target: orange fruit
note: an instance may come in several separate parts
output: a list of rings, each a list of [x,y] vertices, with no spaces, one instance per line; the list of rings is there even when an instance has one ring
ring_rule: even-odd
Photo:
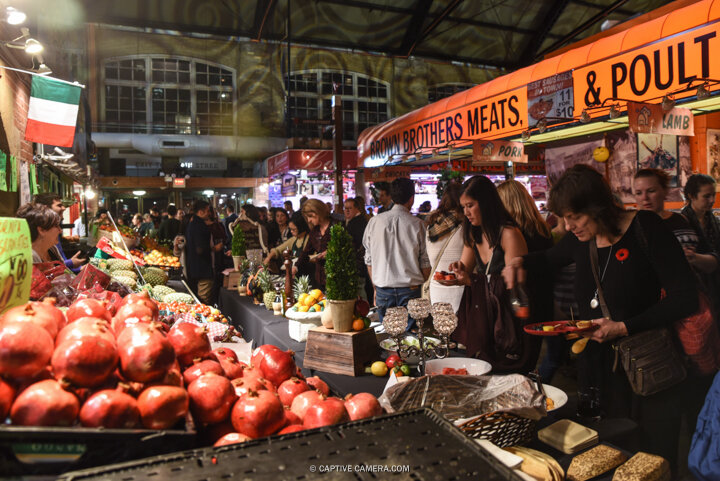
[[[303,305],[305,300],[308,296],[308,294],[306,293],[301,293],[299,297],[297,301],[298,301],[298,304]]]
[[[308,312],[309,310],[309,306],[300,306],[298,309],[299,312]]]
[[[315,289],[311,291],[309,295],[313,297],[316,301],[319,301],[323,299],[325,297],[324,296],[323,292],[319,289]]]
[[[309,295],[304,299],[303,304],[303,305],[309,307],[313,305],[317,302],[316,299]]]
[[[355,331],[360,331],[364,329],[365,328],[365,324],[363,320],[361,319],[355,319],[352,324],[352,329]]]

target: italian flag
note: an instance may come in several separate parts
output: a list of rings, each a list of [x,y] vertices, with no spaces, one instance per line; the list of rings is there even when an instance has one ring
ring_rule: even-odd
[[[81,91],[82,87],[36,75],[32,78],[31,95],[28,111],[28,117],[24,140],[61,147],[72,147],[73,143]]]

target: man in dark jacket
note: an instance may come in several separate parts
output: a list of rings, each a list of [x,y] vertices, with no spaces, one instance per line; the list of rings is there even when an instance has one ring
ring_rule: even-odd
[[[161,221],[158,233],[159,240],[166,240],[172,242],[176,236],[181,233],[181,222],[175,218],[177,213],[177,208],[174,204],[169,205],[167,210],[168,216]]]
[[[209,216],[210,206],[208,202],[203,200],[197,200],[193,206],[193,215],[187,227],[186,234],[185,256],[188,281],[188,286],[196,293],[198,298],[205,304],[210,304],[213,281],[213,266],[211,250],[211,232],[205,221]]]

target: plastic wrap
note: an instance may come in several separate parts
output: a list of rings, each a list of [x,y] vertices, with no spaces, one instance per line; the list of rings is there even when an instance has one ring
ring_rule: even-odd
[[[506,412],[536,421],[547,414],[543,395],[536,390],[531,380],[519,374],[512,374],[504,376],[473,376],[441,375],[425,376],[392,386],[379,398],[381,405],[389,412],[403,411],[423,407],[429,407],[441,413],[447,418],[454,421],[492,412]]]
[[[72,285],[75,289],[82,291],[92,288],[97,284],[104,288],[107,287],[111,280],[109,275],[91,264],[86,264],[75,278]]]

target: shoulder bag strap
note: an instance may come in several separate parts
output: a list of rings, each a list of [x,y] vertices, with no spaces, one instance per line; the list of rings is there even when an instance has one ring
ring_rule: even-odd
[[[591,267],[597,290],[598,298],[603,316],[611,320],[611,316],[606,304],[598,272],[598,253],[595,238],[590,240],[589,244]]]

